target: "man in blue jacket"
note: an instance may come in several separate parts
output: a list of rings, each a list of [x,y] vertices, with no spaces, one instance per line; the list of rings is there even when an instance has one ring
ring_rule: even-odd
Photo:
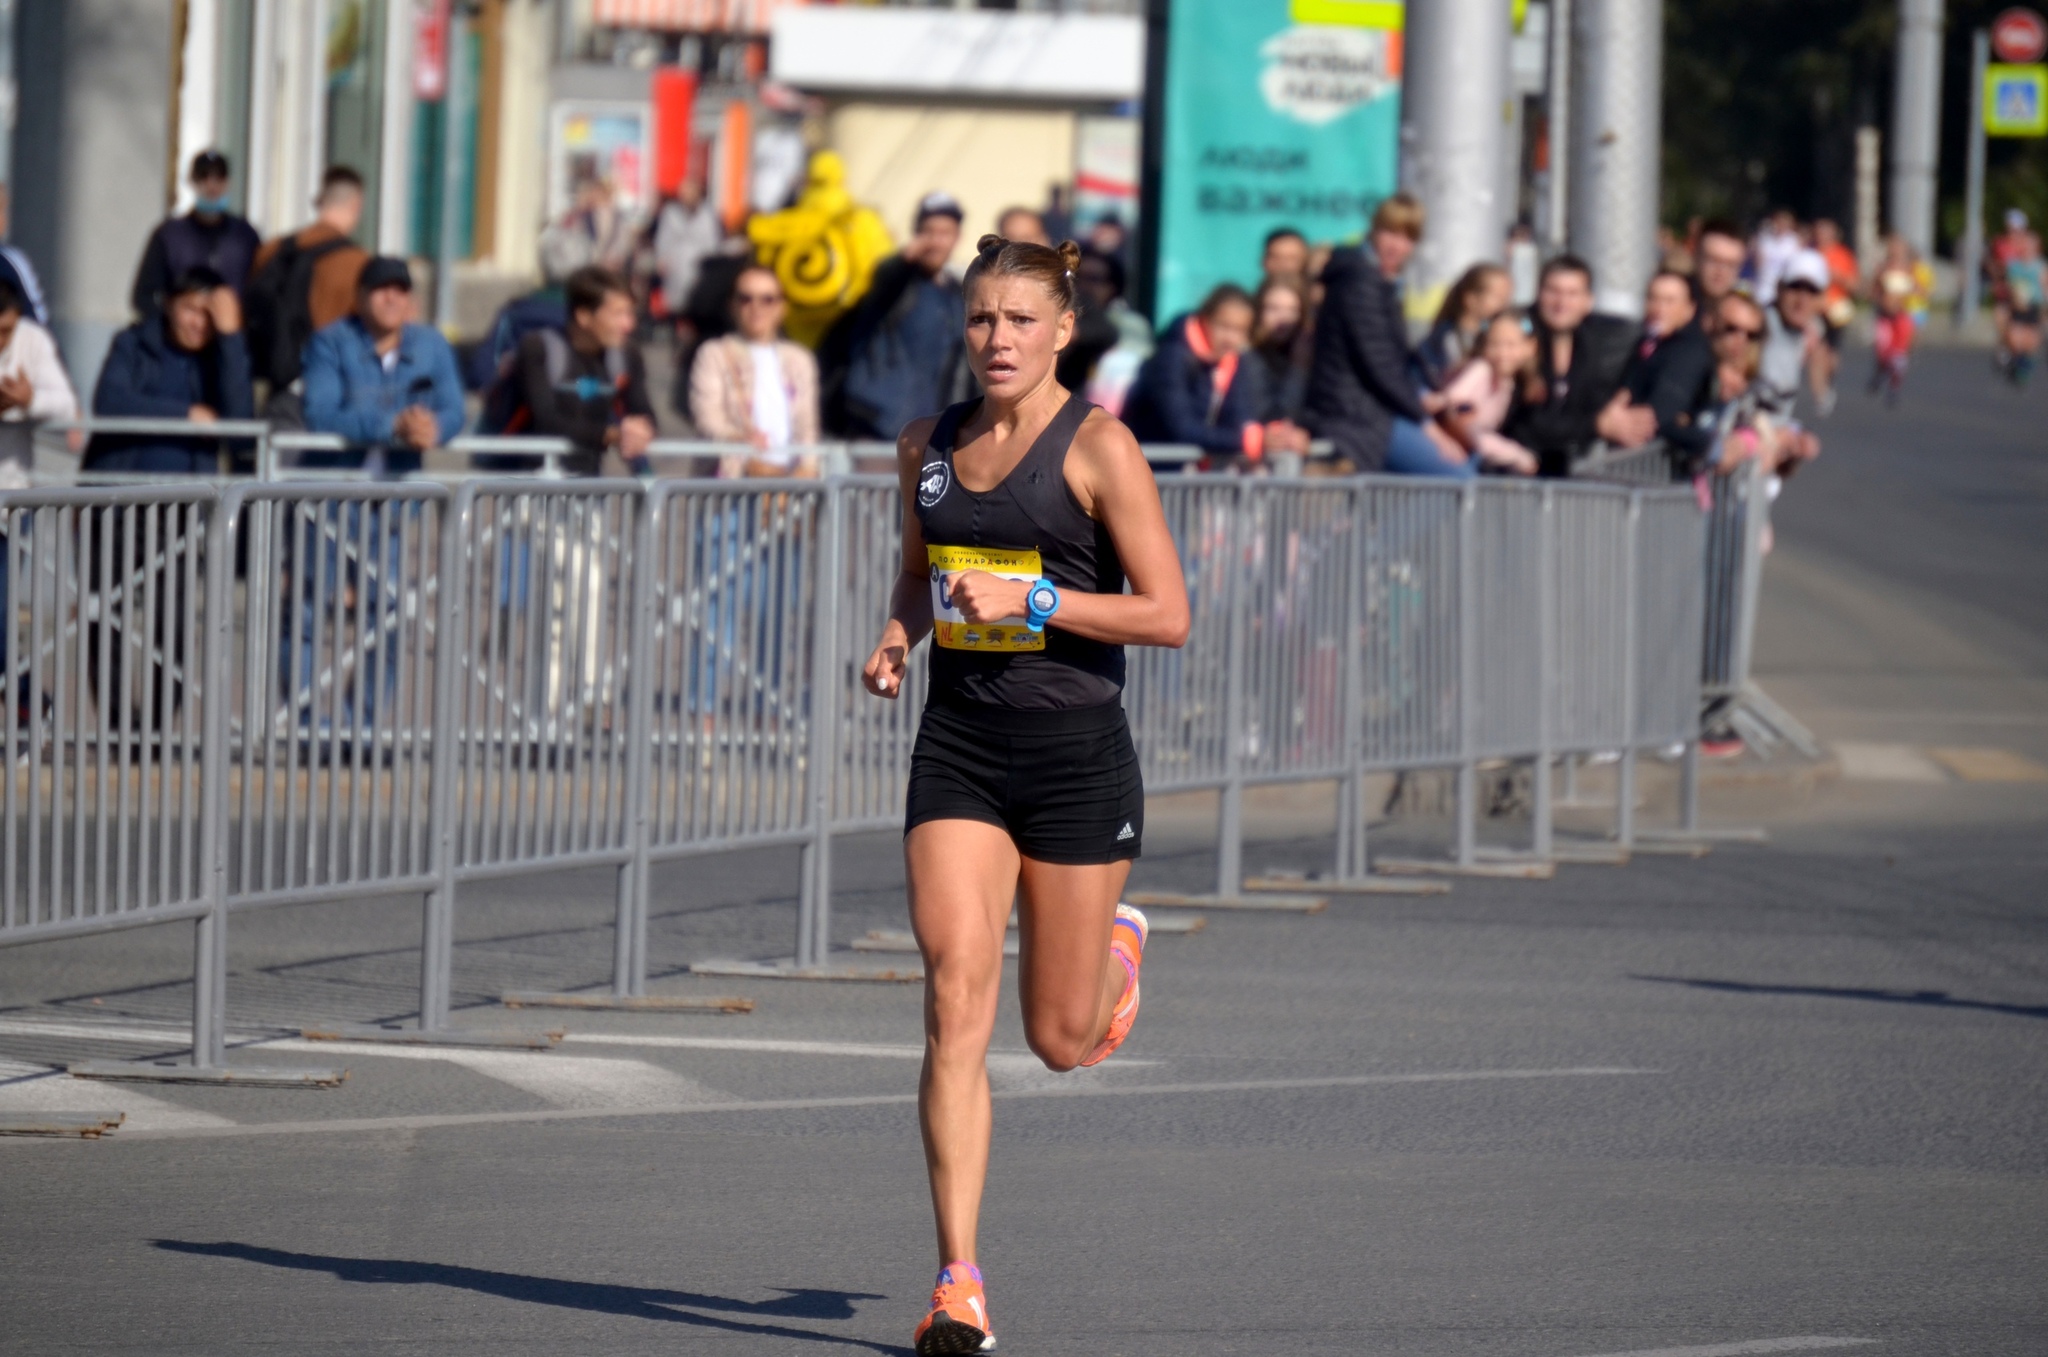
[[[315,713],[338,715],[350,740],[372,738],[379,710],[396,694],[397,658],[391,646],[399,631],[406,519],[418,515],[417,503],[309,505],[284,546],[300,585],[294,625],[280,637],[279,685],[310,731]],[[301,465],[360,468],[375,476],[418,471],[423,455],[459,434],[464,420],[463,390],[453,349],[434,328],[412,322],[412,278],[404,260],[379,256],[366,262],[359,277],[354,313],[319,330],[306,347],[303,366],[303,409],[309,431],[341,435],[351,446],[346,452],[305,453]],[[350,616],[350,597],[365,591],[354,607],[368,624],[358,647],[322,645],[320,632],[339,634],[360,619]]]
[[[463,389],[453,349],[437,330],[411,321],[413,284],[407,264],[398,258],[380,257],[367,261],[359,278],[355,312],[317,332],[306,347],[303,370],[304,417],[310,431],[342,435],[352,446],[347,454],[307,454],[306,465],[365,467],[374,473],[418,471],[423,452],[442,446],[460,432],[464,419]]]
[[[99,377],[92,400],[94,415],[188,421],[200,425],[253,418],[250,366],[237,296],[216,271],[202,267],[185,271],[168,287],[162,312],[135,323],[116,337]],[[221,439],[158,435],[95,435],[81,463],[85,471],[135,474],[217,474]]]

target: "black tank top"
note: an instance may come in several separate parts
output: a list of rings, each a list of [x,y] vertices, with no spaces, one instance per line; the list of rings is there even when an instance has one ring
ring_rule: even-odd
[[[1072,441],[1094,406],[1072,395],[1003,482],[980,495],[961,486],[953,464],[955,439],[980,402],[953,405],[942,414],[928,443],[918,481],[916,511],[928,546],[1038,553],[1043,574],[1061,589],[1116,595],[1124,591],[1125,574],[1107,528],[1086,514],[1064,480],[1064,464]],[[1051,625],[1043,632],[1043,649],[1002,652],[944,647],[937,636],[932,650],[931,689],[933,700],[961,701],[1018,710],[1054,710],[1097,706],[1119,700],[1125,678],[1124,648],[1081,637]],[[1009,633],[1016,643],[1037,644],[1011,627]]]

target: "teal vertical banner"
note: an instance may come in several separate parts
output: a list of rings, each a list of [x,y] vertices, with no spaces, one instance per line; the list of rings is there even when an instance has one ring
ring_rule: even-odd
[[[1158,242],[1155,318],[1162,323],[1194,306],[1218,282],[1257,283],[1264,238],[1274,228],[1293,227],[1315,242],[1343,242],[1360,237],[1372,208],[1397,187],[1401,33],[1366,23],[1383,20],[1397,6],[1328,0],[1171,0],[1167,35],[1157,202]]]

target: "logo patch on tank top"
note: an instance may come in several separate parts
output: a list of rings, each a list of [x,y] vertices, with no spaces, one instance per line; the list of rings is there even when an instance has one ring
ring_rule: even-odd
[[[1004,653],[1044,651],[1045,633],[1031,631],[1025,616],[1015,616],[981,624],[969,623],[953,602],[952,584],[967,571],[983,571],[1005,579],[1034,582],[1043,575],[1039,552],[935,545],[927,547],[936,645],[946,649]]]
[[[950,466],[943,461],[933,461],[924,465],[920,472],[918,484],[918,501],[920,506],[927,509],[932,508],[945,495],[951,484]]]

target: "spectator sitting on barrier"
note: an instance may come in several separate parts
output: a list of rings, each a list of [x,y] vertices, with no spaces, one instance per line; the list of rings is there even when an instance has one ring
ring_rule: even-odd
[[[1699,323],[1689,278],[1672,271],[1660,271],[1647,286],[1643,332],[1622,373],[1621,387],[1598,415],[1595,429],[1605,442],[1623,449],[1641,448],[1655,438],[1667,438],[1690,412],[1714,362],[1713,351]]]
[[[1204,468],[1230,464],[1238,458],[1255,463],[1264,456],[1269,430],[1257,417],[1265,401],[1259,365],[1246,362],[1254,319],[1252,298],[1236,285],[1225,283],[1214,289],[1196,312],[1178,318],[1161,332],[1158,347],[1142,366],[1128,396],[1122,418],[1140,443],[1191,445],[1202,449]],[[1291,426],[1279,425],[1271,431],[1277,439],[1292,439]]]
[[[1711,317],[1719,301],[1739,289],[1748,252],[1740,231],[1732,222],[1717,218],[1707,220],[1701,225],[1695,255],[1693,282],[1697,307],[1703,316]]]
[[[1780,278],[1774,303],[1766,303],[1766,336],[1760,376],[1768,400],[1781,415],[1790,415],[1803,380],[1811,390],[1817,411],[1824,416],[1832,411],[1835,401],[1834,383],[1836,356],[1826,343],[1820,303],[1830,281],[1826,261],[1815,251],[1805,249],[1793,257]]]
[[[1280,227],[1270,232],[1265,239],[1262,258],[1262,283],[1285,279],[1296,281],[1305,285],[1309,277],[1310,248],[1308,240],[1300,231],[1290,227]]]
[[[1522,401],[1503,432],[1538,455],[1542,476],[1568,477],[1572,463],[1588,453],[1596,439],[1598,417],[1619,386],[1621,372],[1628,359],[1635,328],[1623,319],[1593,313],[1593,280],[1590,266],[1573,255],[1560,255],[1547,263],[1540,277],[1535,332],[1541,399]]]
[[[563,466],[571,475],[600,475],[604,452],[615,452],[634,472],[645,471],[647,451],[655,436],[654,411],[647,392],[643,359],[632,337],[638,320],[627,282],[612,271],[592,266],[579,269],[566,278],[565,289],[569,321],[566,331],[538,330],[521,339],[513,377],[518,407],[491,431],[566,438],[576,449]],[[510,464],[480,460],[479,464],[505,470]],[[519,469],[532,469],[531,462],[519,462]]]
[[[0,420],[11,422],[75,419],[79,411],[75,392],[49,332],[28,315],[29,304],[10,284],[0,280]]]
[[[1267,278],[1254,297],[1255,317],[1249,358],[1260,367],[1264,400],[1256,416],[1264,424],[1301,425],[1313,343],[1305,325],[1309,314],[1307,284],[1299,278],[1283,275]],[[1283,450],[1306,451],[1304,432],[1301,447]]]
[[[1477,340],[1479,351],[1452,373],[1442,391],[1443,407],[1425,428],[1442,457],[1503,474],[1534,476],[1539,466],[1534,454],[1500,432],[1514,403],[1535,380],[1535,346],[1527,318],[1505,310],[1491,320]]]
[[[234,291],[211,268],[190,269],[171,284],[160,312],[137,322],[116,336],[94,390],[93,413],[100,416],[186,420],[202,425],[222,420],[249,420],[254,414],[248,351],[241,329],[241,311]],[[82,470],[95,472],[211,475],[217,473],[219,440],[139,435],[94,435],[82,460]]]
[[[962,208],[949,194],[937,192],[925,196],[917,210],[912,238],[897,255],[878,265],[871,287],[856,308],[836,324],[818,351],[824,386],[824,416],[827,427],[854,439],[893,440],[910,421],[964,398],[969,381],[965,365],[963,308],[959,283],[946,266],[961,236]]]
[[[360,272],[355,313],[319,331],[307,347],[303,370],[305,420],[310,431],[342,435],[352,445],[348,453],[305,453],[303,465],[365,467],[374,474],[417,472],[424,452],[440,447],[460,432],[464,419],[463,391],[452,348],[435,328],[413,322],[413,283],[408,265],[401,259],[380,256],[369,261]]]
[[[1476,355],[1490,322],[1509,306],[1512,284],[1507,271],[1492,263],[1478,263],[1467,269],[1446,293],[1433,325],[1416,352],[1422,378],[1430,389],[1439,390]]]
[[[131,290],[131,304],[139,317],[154,316],[172,282],[195,268],[208,268],[221,277],[225,285],[239,293],[255,267],[261,239],[247,220],[233,213],[229,197],[230,169],[226,157],[216,150],[204,150],[192,157],[187,180],[194,193],[193,207],[187,214],[166,219],[153,230],[145,247]]]
[[[817,363],[809,350],[780,336],[786,305],[783,290],[773,270],[757,263],[741,271],[731,302],[736,332],[705,342],[697,349],[690,375],[690,416],[701,436],[717,442],[751,444],[753,454],[721,458],[720,475],[753,477],[818,476],[820,467],[815,453],[799,453],[795,449],[815,447],[819,436]]]
[[[1423,398],[1412,376],[1405,321],[1394,281],[1412,254],[1425,226],[1422,204],[1406,193],[1397,193],[1379,204],[1366,242],[1334,251],[1319,277],[1325,294],[1316,314],[1314,346],[1304,412],[1310,430],[1332,440],[1338,459],[1359,470],[1428,475],[1469,476],[1469,464],[1446,462],[1422,426],[1441,401]]]

